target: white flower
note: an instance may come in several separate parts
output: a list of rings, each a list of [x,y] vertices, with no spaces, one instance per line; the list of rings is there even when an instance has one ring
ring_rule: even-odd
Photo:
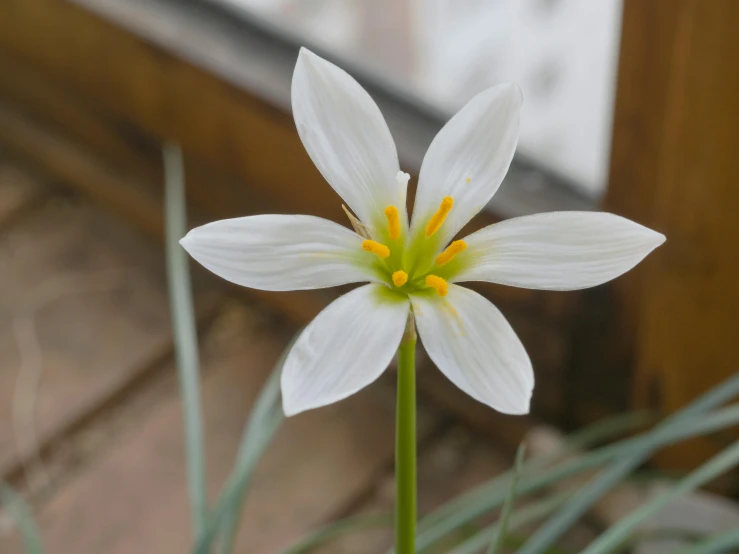
[[[400,172],[395,144],[381,113],[366,91],[346,72],[302,48],[292,80],[292,113],[304,146],[320,172],[364,224],[356,227],[364,236],[328,220],[304,215],[261,215],[214,222],[192,230],[180,243],[205,267],[229,281],[252,288],[274,291],[323,288],[350,283],[370,282],[335,300],[306,327],[286,359],[282,377],[283,407],[287,416],[341,400],[375,381],[389,365],[401,341],[409,311],[413,311],[419,334],[430,358],[451,381],[475,399],[507,414],[527,414],[534,382],[530,360],[519,339],[499,310],[482,296],[456,283],[468,281],[484,281],[534,289],[571,290],[599,285],[628,271],[665,240],[663,235],[621,217],[607,213],[559,212],[516,218],[492,225],[461,240],[450,241],[490,200],[506,174],[517,144],[522,94],[515,84],[502,84],[478,94],[446,124],[433,141],[422,163],[412,222],[405,211],[408,175]]]

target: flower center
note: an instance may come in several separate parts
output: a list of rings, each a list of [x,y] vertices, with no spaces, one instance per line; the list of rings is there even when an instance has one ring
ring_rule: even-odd
[[[436,237],[432,238],[445,222],[454,205],[452,196],[445,196],[441,202],[438,210],[431,216],[422,232],[409,242],[403,239],[403,228],[398,208],[393,205],[387,206],[383,211],[387,224],[386,229],[379,231],[379,235],[385,239],[381,242],[367,238],[362,243],[362,249],[377,256],[373,266],[389,285],[407,293],[417,291],[432,290],[442,297],[448,295],[449,285],[447,280],[459,271],[459,263],[447,265],[459,254],[467,249],[467,244],[462,240],[453,241],[442,252],[438,252],[439,245]]]

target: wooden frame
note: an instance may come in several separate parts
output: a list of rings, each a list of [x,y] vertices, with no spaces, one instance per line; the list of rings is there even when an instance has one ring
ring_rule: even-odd
[[[736,339],[739,329],[739,220],[736,215],[739,198],[739,82],[739,3],[732,0],[689,0],[661,1],[625,0],[623,32],[609,189],[605,204],[611,209],[664,232],[668,240],[649,264],[616,283],[614,288],[620,307],[613,336],[619,338],[613,350],[627,367],[634,367],[633,404],[670,413],[739,370],[739,350]],[[671,450],[661,460],[675,467],[693,467],[717,447],[706,439]]]
[[[207,2],[155,0],[6,0],[0,27],[0,145],[32,161],[60,181],[85,192],[154,236],[161,234],[160,185],[160,145],[165,139],[180,142],[187,156],[188,192],[195,221],[263,212],[310,213],[344,222],[338,196],[326,185],[304,151],[288,111],[289,80],[299,46],[295,39],[247,18],[237,18]],[[598,375],[570,363],[580,342],[573,339],[580,294],[536,291],[481,285],[480,289],[504,310],[530,352],[537,370],[536,411],[552,421],[580,421],[600,414],[580,407],[591,395],[587,388],[568,393],[579,374]],[[565,180],[540,169],[529,160],[517,157],[503,186],[489,207],[469,225],[474,229],[501,218],[542,211],[592,209],[594,201],[577,192]],[[380,104],[399,145],[403,167],[416,173],[427,145],[446,117],[350,67]],[[256,294],[300,324],[310,320],[333,296],[332,291]],[[497,420],[439,382],[427,387],[444,404],[500,435],[510,430],[511,419]],[[593,305],[611,307],[610,289],[598,289]],[[427,371],[429,382],[437,373]]]

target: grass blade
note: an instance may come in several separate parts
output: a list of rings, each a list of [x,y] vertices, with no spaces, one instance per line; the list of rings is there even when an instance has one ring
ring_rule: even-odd
[[[280,378],[283,364],[288,353],[300,333],[298,332],[284,351],[268,379],[265,383],[252,409],[242,437],[238,455],[233,469],[216,503],[204,532],[193,549],[194,554],[206,554],[211,551],[211,547],[218,533],[222,531],[221,553],[232,552],[242,507],[250,484],[253,471],[284,418],[280,400]]]
[[[284,351],[281,357],[264,386],[251,412],[240,446],[234,470],[223,491],[234,490],[231,506],[224,514],[221,554],[228,554],[232,552],[244,501],[251,481],[251,476],[258,462],[284,418],[280,402],[280,381],[282,368],[287,354],[294,343],[294,338]]]
[[[589,448],[601,442],[613,439],[628,432],[644,426],[648,419],[653,420],[654,416],[650,416],[645,412],[613,416],[594,423],[566,438],[566,448],[562,451],[531,459],[524,464],[524,471],[529,472],[549,465],[558,460],[572,448],[583,449]],[[429,528],[437,521],[443,520],[457,512],[459,508],[476,499],[483,499],[494,492],[501,482],[508,482],[514,473],[510,470],[478,486],[470,492],[463,494],[448,502],[423,518],[418,529],[422,531]]]
[[[205,465],[201,402],[199,382],[199,351],[187,254],[178,242],[186,234],[186,207],[183,160],[180,147],[167,143],[163,150],[165,185],[165,217],[167,274],[177,370],[183,405],[183,415],[185,432],[188,486],[191,508],[191,514],[194,536],[200,536],[204,530],[208,513],[205,479]]]
[[[637,529],[638,525],[651,517],[675,499],[694,490],[733,468],[739,463],[739,440],[725,449],[682,479],[673,487],[648,503],[643,505],[612,526],[585,549],[581,554],[607,554],[617,548]]]
[[[391,512],[381,514],[364,514],[346,518],[320,528],[287,549],[282,554],[306,554],[315,548],[344,535],[366,530],[392,526],[394,516]]]
[[[511,480],[510,488],[501,512],[500,521],[500,528],[496,535],[496,539],[491,541],[487,554],[498,554],[503,547],[509,523],[510,516],[512,511],[516,496],[516,490],[522,470],[525,453],[525,445],[523,442],[519,447],[516,454],[514,468],[514,474]]]
[[[567,493],[547,497],[529,504],[515,511],[511,515],[507,530],[510,533],[520,528],[539,521],[550,514],[564,503],[569,496]],[[488,545],[498,540],[502,525],[500,520],[494,524],[489,526],[468,539],[453,550],[448,554],[476,554],[480,552]]]
[[[730,400],[739,393],[739,374],[707,393],[660,424],[652,431],[646,434],[643,441],[620,456],[576,494],[570,502],[539,529],[518,552],[518,554],[542,554],[548,547],[556,542],[599,498],[650,457],[658,447],[664,446],[665,438],[689,425],[691,421],[709,410]]]
[[[657,416],[653,411],[643,410],[620,414],[600,420],[588,426],[569,435],[565,439],[568,449],[587,449],[608,439],[613,439],[634,431],[643,429],[657,422]]]
[[[9,485],[0,482],[0,505],[4,506],[13,519],[14,519],[22,537],[26,554],[43,554],[43,549],[41,537],[28,505]]]
[[[519,488],[519,495],[535,492],[557,481],[598,467],[614,459],[620,459],[625,454],[643,450],[646,444],[654,450],[686,439],[716,431],[739,423],[739,406],[732,406],[687,422],[655,437],[653,431],[609,445],[588,453],[577,459],[571,460],[547,469],[529,472],[525,464]],[[511,477],[504,474],[483,486],[464,495],[464,502],[452,501],[453,508],[443,517],[424,527],[417,539],[417,550],[421,551],[432,546],[448,534],[496,508],[504,501]],[[448,505],[443,508],[447,511]]]
[[[739,549],[739,529],[730,529],[730,530],[715,534],[679,551],[674,554],[719,554]]]

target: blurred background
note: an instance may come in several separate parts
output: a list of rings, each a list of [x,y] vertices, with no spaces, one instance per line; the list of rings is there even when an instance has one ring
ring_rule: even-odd
[[[49,552],[185,552],[190,544],[181,415],[164,265],[162,144],[176,141],[184,150],[189,227],[211,220],[260,213],[309,213],[347,224],[340,200],[315,169],[300,143],[289,110],[290,81],[299,46],[306,46],[352,73],[376,99],[397,141],[402,167],[415,178],[429,142],[450,116],[478,91],[505,80],[519,82],[525,97],[519,149],[507,179],[489,206],[468,226],[472,230],[512,216],[555,210],[606,210],[664,232],[668,241],[634,271],[612,283],[583,292],[544,292],[483,285],[475,287],[500,307],[530,352],[538,381],[530,417],[502,416],[468,398],[448,383],[419,350],[420,503],[423,513],[509,467],[518,442],[533,435],[544,452],[570,431],[618,414],[669,415],[737,372],[739,317],[739,192],[739,1],[723,0],[3,0],[0,37],[0,478],[22,492],[37,514]],[[281,428],[258,469],[244,515],[239,552],[275,553],[308,531],[340,517],[392,507],[394,384],[391,372],[368,390],[336,405],[290,419]],[[200,341],[209,489],[215,495],[230,469],[251,404],[291,336],[342,291],[270,293],[233,288],[193,266],[193,286]],[[671,526],[696,525],[699,532],[739,524],[735,479],[726,479],[672,518]],[[677,475],[694,468],[738,436],[732,428],[720,437],[706,437],[660,451],[648,468]],[[599,530],[642,503],[650,492],[631,490],[611,498],[565,538],[563,549],[577,553]],[[324,552],[381,552],[392,536],[383,531]],[[0,552],[21,552],[11,520],[0,514]]]

